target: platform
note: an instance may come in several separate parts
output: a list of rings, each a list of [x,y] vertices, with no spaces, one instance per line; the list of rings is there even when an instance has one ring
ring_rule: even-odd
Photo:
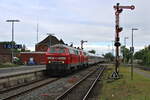
[[[31,66],[23,65],[18,67],[13,67],[9,68],[11,67],[7,68],[0,68],[0,78],[3,77],[7,77],[8,76],[20,74],[24,73],[28,73],[38,71],[45,70],[46,66],[45,68],[45,65],[33,65]]]

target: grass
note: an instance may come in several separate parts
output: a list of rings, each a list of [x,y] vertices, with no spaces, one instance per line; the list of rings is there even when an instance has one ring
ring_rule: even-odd
[[[121,79],[113,81],[108,81],[107,79],[103,81],[103,86],[101,91],[100,100],[150,100],[150,78],[146,78],[136,73],[134,73],[134,76],[132,81],[131,79],[130,72],[130,68],[128,67],[120,67],[120,73],[124,76]],[[106,77],[108,77],[108,75],[111,75],[112,71],[108,71],[108,74],[107,72]]]
[[[12,67],[16,67],[20,65],[9,63],[2,63],[4,64],[0,64],[0,68],[5,68]]]

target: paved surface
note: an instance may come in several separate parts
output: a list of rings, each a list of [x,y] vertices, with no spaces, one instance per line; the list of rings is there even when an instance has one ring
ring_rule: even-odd
[[[44,65],[38,65],[28,66],[24,65],[22,66],[17,67],[5,68],[0,68],[0,76],[10,75],[20,73],[32,71],[43,70],[47,67]]]
[[[135,72],[145,77],[150,78],[150,74],[145,72],[140,69],[136,68],[134,68],[134,72]]]

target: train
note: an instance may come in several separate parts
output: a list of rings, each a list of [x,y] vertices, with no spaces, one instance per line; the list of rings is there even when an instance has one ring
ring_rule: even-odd
[[[103,59],[101,57],[91,53],[85,52],[84,50],[75,48],[67,45],[61,44],[58,44],[54,45],[48,48],[47,52],[46,53],[46,74],[51,75],[62,75],[70,73],[74,71],[75,70],[81,69],[89,66],[92,65],[102,62],[103,62]]]

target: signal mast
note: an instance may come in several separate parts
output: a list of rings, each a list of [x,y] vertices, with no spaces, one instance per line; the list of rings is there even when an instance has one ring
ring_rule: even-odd
[[[119,17],[120,13],[124,10],[122,9],[129,9],[134,10],[135,8],[136,7],[132,5],[130,6],[120,6],[118,2],[114,7],[114,8],[116,12],[115,13],[116,19],[115,23],[116,21],[115,30],[115,34],[116,32],[115,37],[115,43],[114,44],[116,48],[116,53],[115,62],[116,60],[115,67],[115,72],[112,73],[111,77],[115,79],[119,78],[119,46],[122,44],[118,41],[120,41],[119,33],[124,29],[121,27],[120,28],[119,21],[120,15]]]

